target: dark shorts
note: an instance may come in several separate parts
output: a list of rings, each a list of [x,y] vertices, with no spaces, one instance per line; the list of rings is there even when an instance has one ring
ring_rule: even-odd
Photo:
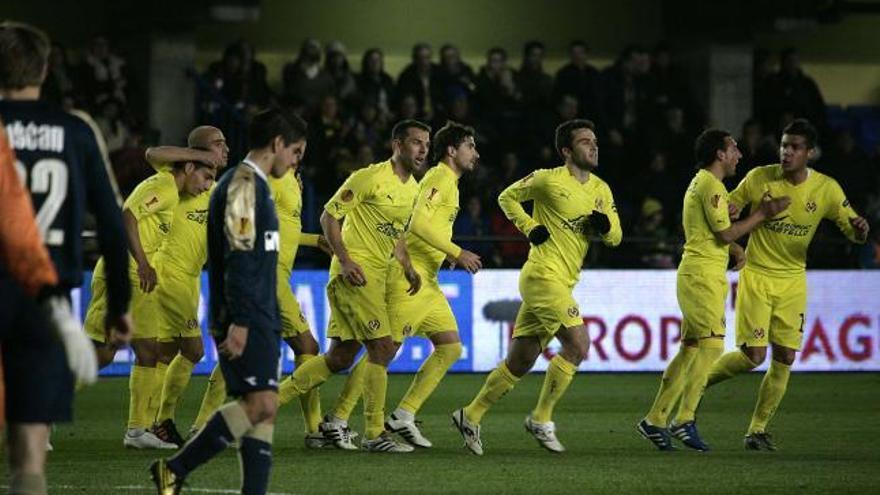
[[[238,359],[230,360],[223,356],[219,355],[219,363],[227,388],[227,394],[232,397],[240,397],[253,392],[268,390],[277,391],[280,374],[280,336],[277,332],[261,330],[257,328],[250,328],[244,352]],[[215,335],[215,340],[218,345],[223,339]]]
[[[22,292],[16,283],[7,278],[0,278],[0,345],[2,349],[3,375],[6,394],[6,418],[9,423],[45,423],[68,422],[72,420],[72,405],[74,389],[74,379],[68,367],[63,345],[51,330],[45,315],[36,303]]]

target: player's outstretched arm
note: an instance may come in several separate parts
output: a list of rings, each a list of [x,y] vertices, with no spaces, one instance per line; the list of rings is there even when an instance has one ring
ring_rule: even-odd
[[[149,147],[145,152],[145,158],[150,165],[157,170],[161,170],[166,165],[178,162],[189,162],[191,161],[209,164],[215,168],[220,168],[225,164],[220,152],[201,150],[193,148],[173,146]]]
[[[758,207],[745,219],[734,222],[727,228],[723,230],[714,232],[718,240],[725,243],[731,243],[753,230],[765,220],[772,218],[786,209],[792,200],[787,196],[777,198],[773,198],[762,200]],[[726,206],[723,214],[728,215]]]

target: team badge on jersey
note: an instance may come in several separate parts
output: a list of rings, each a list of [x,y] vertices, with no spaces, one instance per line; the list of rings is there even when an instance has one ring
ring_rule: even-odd
[[[378,330],[380,327],[380,321],[376,319],[375,319],[368,321],[368,327],[372,330]]]
[[[765,330],[762,328],[758,328],[754,330],[754,337],[757,339],[762,339],[765,335]]]
[[[406,324],[403,328],[403,332],[404,336],[411,336],[412,334],[412,325],[408,324]]]
[[[601,211],[603,210],[604,206],[604,200],[601,198],[596,198],[595,203],[595,209]]]
[[[810,213],[814,213],[817,209],[817,205],[815,201],[811,200],[806,203],[805,207],[807,212]]]
[[[579,308],[576,306],[572,306],[567,309],[568,316],[573,317],[577,317],[579,314]]]

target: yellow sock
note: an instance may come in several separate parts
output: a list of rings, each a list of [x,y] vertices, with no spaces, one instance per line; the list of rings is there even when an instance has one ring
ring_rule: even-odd
[[[462,345],[459,341],[451,344],[436,345],[432,353],[425,361],[416,374],[411,385],[401,401],[399,407],[415,415],[436,388],[449,369],[460,357],[462,350]]]
[[[319,391],[319,387],[315,387],[304,394],[299,396],[305,427],[306,434],[318,432],[318,427],[322,419],[320,399]],[[304,354],[295,356],[295,364],[296,368],[300,367],[310,360],[319,356],[308,354]]]
[[[735,350],[721,356],[713,365],[708,376],[706,386],[707,388],[726,380],[736,375],[747,372],[758,366],[754,363],[740,350]]]
[[[148,405],[148,414],[151,425],[155,423],[157,417],[161,402],[162,391],[167,370],[169,366],[168,364],[161,362],[156,362],[155,374],[151,382],[150,397]]]
[[[706,382],[711,368],[723,352],[724,342],[722,338],[705,338],[700,340],[697,349],[697,354],[690,366],[682,393],[677,414],[674,421],[675,424],[681,424],[695,420],[695,413],[706,387]]]
[[[158,414],[156,420],[158,424],[167,419],[175,419],[176,407],[183,392],[189,384],[195,364],[181,354],[179,352],[168,366],[165,372],[165,378],[162,387],[160,404]]]
[[[685,384],[689,370],[698,353],[698,347],[688,346],[682,343],[677,354],[669,363],[663,373],[660,386],[654,401],[645,419],[649,424],[662,427],[666,426],[669,413],[679,399]]]
[[[483,386],[476,397],[472,401],[469,405],[464,408],[464,412],[467,419],[472,423],[479,424],[484,414],[499,400],[512,389],[513,389],[520,379],[512,374],[508,368],[506,362],[502,362],[498,367],[489,374]]]
[[[777,409],[786,391],[788,381],[790,376],[791,366],[774,360],[772,360],[769,368],[765,374],[759,392],[757,402],[748,431],[749,434],[760,432],[765,432],[767,425]]]
[[[225,380],[220,369],[219,365],[215,365],[209,378],[208,383],[197,417],[192,426],[193,430],[200,430],[211,417],[223,404],[226,398]]]
[[[557,354],[551,361],[545,374],[545,378],[542,387],[537,404],[531,415],[533,421],[540,423],[546,423],[551,421],[553,410],[557,402],[564,394],[571,382],[577,370],[577,366]]]
[[[363,391],[365,426],[365,439],[372,440],[378,437],[384,430],[384,410],[387,387],[387,367],[371,362],[367,359],[364,359],[364,376]]]
[[[134,365],[131,370],[129,381],[130,398],[128,424],[128,429],[138,429],[147,428],[152,425],[153,418],[148,415],[149,403],[151,388],[157,369]]]
[[[367,356],[365,353],[351,370],[337,399],[333,407],[332,412],[334,417],[347,421],[350,417],[363,393],[365,370],[365,364],[367,360]]]
[[[325,358],[321,357],[318,359],[311,359],[304,363],[301,367],[297,367],[292,375],[283,380],[279,387],[279,405],[283,405],[302,395],[325,382],[332,375],[332,371],[328,368]]]

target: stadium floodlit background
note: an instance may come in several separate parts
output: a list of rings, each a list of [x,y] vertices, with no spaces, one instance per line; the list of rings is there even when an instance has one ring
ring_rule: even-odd
[[[441,273],[441,283],[459,321],[465,350],[453,372],[486,372],[505,355],[519,297],[516,280],[529,244],[503,216],[494,200],[500,190],[529,171],[561,163],[552,146],[553,128],[576,115],[597,121],[600,141],[600,175],[611,184],[621,215],[625,239],[618,249],[593,245],[576,291],[593,344],[581,371],[661,371],[676,351],[680,317],[675,297],[675,272],[683,240],[680,224],[681,197],[693,171],[692,142],[708,124],[733,131],[744,155],[731,187],[752,167],[775,161],[780,129],[795,117],[808,117],[821,131],[821,156],[813,166],[839,180],[856,210],[870,220],[873,230],[866,246],[850,245],[831,223],[820,227],[808,256],[809,297],[804,344],[794,371],[880,371],[880,163],[880,1],[777,1],[618,0],[614,2],[575,0],[205,0],[196,2],[81,0],[72,3],[35,0],[0,3],[0,17],[29,22],[47,31],[55,43],[43,97],[64,106],[85,109],[95,117],[108,144],[114,173],[124,194],[153,172],[143,158],[146,146],[182,143],[194,124],[215,124],[227,134],[233,163],[244,155],[249,115],[270,104],[292,106],[308,120],[311,134],[304,164],[303,230],[318,233],[321,205],[351,171],[387,157],[390,126],[399,118],[416,117],[437,127],[449,119],[475,126],[482,159],[477,173],[461,180],[461,209],[454,228],[457,241],[482,256],[485,270],[473,277],[462,271]],[[809,426],[836,422],[838,408],[864,413],[827,434],[877,422],[877,374],[795,377],[783,408],[812,407],[826,396],[799,396],[800,380],[818,380],[817,390],[844,393],[817,417],[787,416],[802,429],[788,428],[797,453],[809,452],[817,438]],[[324,292],[327,258],[302,248],[291,284],[322,347],[328,310]],[[122,415],[122,381],[105,380],[78,405],[78,415],[119,402],[119,418],[93,415],[106,423],[85,423],[90,434],[109,427],[114,436],[88,448],[114,450]],[[840,459],[845,449],[867,464],[850,464],[848,490],[868,489],[878,452],[863,444],[854,447],[840,438],[823,446],[827,459]],[[657,375],[598,378],[622,391],[637,390],[643,400],[619,399],[627,429],[651,403]],[[412,339],[402,350],[391,371],[414,372],[430,349],[426,340]],[[837,486],[830,478],[799,486],[796,470],[824,469],[819,453],[815,465],[798,465],[772,486],[822,490]],[[756,385],[743,380],[734,396],[744,396],[740,420],[731,420],[730,434],[739,434]],[[728,348],[732,347],[736,274],[732,274],[727,310]],[[105,375],[127,374],[133,356],[123,350]],[[639,489],[639,472],[615,485],[599,483],[599,490]],[[576,393],[564,400],[573,408],[562,413],[561,425],[584,410]],[[206,335],[207,353],[197,372],[211,370],[217,354]],[[74,298],[83,313],[89,299],[88,280]],[[479,387],[476,376],[454,397],[462,401]],[[445,421],[445,401],[425,421]],[[501,477],[496,492],[526,490],[532,485],[510,488]],[[194,381],[186,401],[197,402],[201,382]],[[526,392],[510,399],[526,413]],[[747,471],[752,460],[724,458]],[[602,420],[598,423],[612,433],[620,424]],[[307,483],[306,491],[339,488]],[[563,465],[568,476],[579,476],[575,466]],[[457,484],[450,492],[478,491]],[[355,480],[342,491],[357,491]],[[702,477],[721,476],[710,468]],[[288,350],[285,371],[293,364]]]

